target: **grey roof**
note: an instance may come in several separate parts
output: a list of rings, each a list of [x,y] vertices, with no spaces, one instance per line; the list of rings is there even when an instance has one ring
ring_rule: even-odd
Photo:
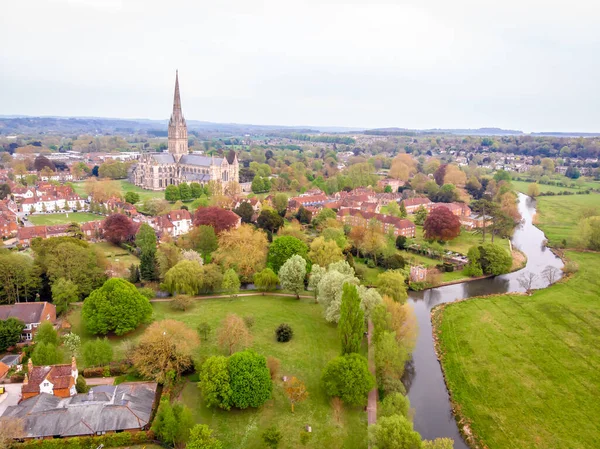
[[[18,365],[20,360],[20,356],[18,355],[5,355],[0,361],[8,366]]]
[[[175,160],[172,154],[168,153],[151,153],[152,158],[158,163],[161,164],[174,164]]]
[[[207,182],[211,180],[211,178],[209,174],[192,173],[183,173],[183,177],[188,181],[193,182]]]
[[[214,159],[214,164],[220,166],[222,163],[223,159],[220,157],[215,158],[193,154],[189,154],[187,155],[183,155],[180,161],[180,164],[194,165],[199,166],[205,166],[207,167],[212,165]]]
[[[67,398],[60,398],[49,394],[43,393],[26,400],[15,406],[8,407],[3,416],[23,418],[25,431],[23,438],[66,436],[92,435],[98,432],[104,432],[143,428],[149,423],[156,395],[157,384],[149,382],[134,382],[132,383],[123,383],[117,386],[108,386],[92,387],[90,393],[77,395]]]
[[[38,323],[42,321],[41,318],[46,302],[24,302],[22,303],[15,303],[11,305],[0,305],[0,320],[5,320],[10,317],[18,318],[25,323]]]

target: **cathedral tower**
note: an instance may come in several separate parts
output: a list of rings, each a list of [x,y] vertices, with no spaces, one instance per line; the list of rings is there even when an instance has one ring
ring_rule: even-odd
[[[187,126],[182,113],[178,77],[178,73],[176,70],[176,77],[173,110],[168,127],[168,151],[172,154],[178,163],[182,156],[188,154],[188,145]]]

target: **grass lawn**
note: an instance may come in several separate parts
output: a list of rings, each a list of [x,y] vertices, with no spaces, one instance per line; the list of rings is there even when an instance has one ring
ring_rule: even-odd
[[[272,399],[259,409],[227,412],[204,407],[195,382],[188,382],[181,395],[181,400],[192,409],[196,422],[208,424],[223,442],[225,448],[264,448],[261,433],[271,425],[277,425],[285,436],[279,448],[294,448],[300,446],[299,439],[305,425],[312,425],[313,435],[307,447],[318,448],[366,448],[367,429],[366,414],[362,408],[346,408],[337,423],[327,397],[320,385],[321,372],[327,361],[339,354],[339,340],[336,327],[327,323],[322,316],[322,308],[310,299],[300,299],[264,296],[224,299],[202,299],[197,301],[192,309],[186,312],[173,312],[167,303],[153,303],[154,319],[176,319],[195,329],[201,321],[207,321],[215,330],[228,313],[235,313],[241,316],[254,315],[255,323],[252,328],[253,340],[252,349],[264,355],[278,358],[281,362],[280,375],[296,376],[305,383],[309,392],[309,398],[296,406],[296,412],[292,415],[280,381],[275,381]],[[288,344],[277,343],[274,337],[274,330],[282,321],[290,324],[294,331],[294,338]],[[109,339],[114,343],[116,358],[122,357],[127,344],[138,339],[144,329],[140,329],[125,337]],[[208,341],[203,342],[197,356],[202,360],[208,356],[220,353],[215,344],[216,338],[214,330]],[[73,331],[80,334],[84,342],[92,337],[81,329],[80,308],[76,308],[69,316]]]
[[[154,191],[142,189],[134,185],[126,180],[116,180],[115,182],[119,183],[123,196],[128,192],[134,192],[140,194],[140,202],[142,202],[146,199],[151,198],[159,198],[164,199],[164,191]],[[75,192],[82,196],[87,197],[85,190],[85,181],[72,183],[74,188]]]
[[[104,253],[108,260],[111,266],[111,270],[119,276],[127,277],[129,273],[128,269],[132,264],[139,265],[140,262],[138,258],[120,247],[109,242],[100,242],[92,244],[92,245]]]
[[[28,220],[34,225],[50,225],[67,224],[72,222],[83,223],[91,221],[101,220],[105,217],[86,212],[73,212],[71,213],[43,214],[29,215]]]
[[[536,292],[532,296],[506,295],[468,300],[447,306],[441,312],[439,341],[447,382],[454,401],[468,421],[481,446],[493,449],[516,448],[561,448],[584,449],[600,446],[600,333],[600,254],[568,252],[568,257],[578,263],[580,271],[570,280]]]
[[[567,247],[573,247],[577,236],[577,226],[580,220],[581,213],[585,208],[594,207],[600,209],[600,194],[594,193],[587,195],[549,196],[537,198],[537,208],[536,223],[545,234],[551,245],[560,244],[564,238],[567,242]]]
[[[550,192],[564,192],[562,191],[576,192],[587,189],[582,187],[582,189],[575,187],[574,188],[570,187],[558,186],[542,184],[538,184],[539,189],[541,193]],[[524,181],[510,181],[516,191],[528,194],[528,186],[533,183]]]
[[[448,250],[454,251],[466,255],[471,247],[482,243],[482,234],[467,230],[463,228],[459,236],[445,244],[444,247]],[[416,235],[415,240],[417,243],[421,243],[425,241],[423,237],[423,227],[418,225],[416,227]],[[494,243],[499,244],[507,250],[509,250],[509,239],[494,238]],[[486,235],[486,242],[491,242],[490,237]]]

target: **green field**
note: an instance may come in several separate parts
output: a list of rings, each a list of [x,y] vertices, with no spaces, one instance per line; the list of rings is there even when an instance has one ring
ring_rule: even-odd
[[[34,225],[50,225],[67,224],[72,222],[81,223],[105,219],[103,216],[85,212],[72,212],[74,213],[49,214],[29,215],[28,220]]]
[[[252,349],[264,355],[277,357],[281,362],[280,375],[296,376],[305,383],[309,392],[309,399],[297,405],[295,413],[291,414],[289,402],[286,398],[280,381],[275,381],[273,399],[257,410],[232,411],[228,412],[204,408],[196,382],[188,382],[179,398],[192,409],[197,422],[208,424],[223,442],[225,448],[263,448],[262,433],[267,426],[277,425],[285,436],[279,448],[292,448],[300,446],[299,439],[305,425],[310,424],[313,429],[312,439],[306,447],[319,448],[366,448],[367,429],[366,414],[362,408],[348,408],[343,412],[339,423],[335,421],[332,409],[326,396],[320,385],[321,370],[329,360],[339,354],[339,340],[336,327],[327,323],[322,316],[322,308],[311,299],[300,299],[265,296],[254,296],[225,299],[199,299],[191,310],[184,312],[173,312],[167,303],[153,303],[154,320],[176,319],[195,329],[200,321],[207,321],[214,330],[228,313],[235,313],[241,316],[253,315],[256,321],[252,328],[253,340]],[[294,337],[288,344],[276,343],[273,330],[282,322],[290,324],[294,331]],[[111,338],[118,358],[123,356],[128,343],[139,338],[144,329],[139,329],[131,335],[120,338]],[[207,342],[203,342],[196,357],[203,359],[211,355],[220,353],[215,344],[216,339],[214,331]],[[80,308],[70,314],[69,319],[75,332],[81,334],[83,343],[91,338],[81,327]]]
[[[551,245],[560,245],[564,238],[567,243],[567,247],[573,247],[577,236],[577,226],[580,220],[582,211],[586,208],[590,208],[594,207],[600,210],[600,194],[593,193],[588,195],[546,196],[537,198],[537,211],[536,220],[537,224],[547,237]]]
[[[140,194],[140,203],[149,198],[159,198],[164,199],[164,191],[155,191],[145,190],[138,187],[132,184],[126,180],[116,180],[115,182],[119,183],[123,196],[128,192],[134,192]],[[85,181],[80,182],[76,182],[72,183],[75,191],[81,196],[87,197],[85,190]]]
[[[532,296],[508,295],[474,299],[449,305],[436,313],[435,322],[439,324],[440,350],[447,383],[453,399],[461,413],[468,421],[481,447],[492,449],[519,448],[561,448],[584,449],[600,447],[600,343],[600,254],[568,252],[568,257],[578,263],[580,271],[570,280],[536,292]]]
[[[469,231],[465,229],[461,229],[460,235],[456,238],[448,242],[444,246],[444,248],[466,255],[471,247],[482,243],[482,234]],[[416,236],[415,241],[420,244],[426,240],[423,237],[423,227],[416,225]],[[494,243],[499,244],[507,250],[509,250],[509,240],[496,237]],[[491,242],[490,236],[486,234],[486,243]]]

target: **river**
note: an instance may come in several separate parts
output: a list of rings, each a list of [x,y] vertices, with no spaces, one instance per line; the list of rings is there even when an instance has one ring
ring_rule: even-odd
[[[412,360],[407,368],[406,385],[411,405],[415,412],[414,419],[414,426],[424,439],[434,439],[440,437],[448,437],[454,439],[454,449],[467,449],[468,447],[461,436],[452,413],[448,394],[440,366],[434,350],[430,317],[430,310],[438,304],[452,302],[459,299],[483,295],[525,291],[519,282],[519,277],[526,273],[533,273],[537,275],[532,288],[544,288],[548,286],[548,280],[541,273],[548,265],[559,269],[563,266],[562,261],[543,245],[545,238],[544,233],[533,225],[532,220],[535,213],[535,201],[523,194],[519,194],[519,209],[524,221],[515,231],[512,242],[515,247],[527,255],[527,263],[524,269],[510,274],[469,282],[441,287],[420,292],[412,292],[409,296],[409,302],[413,305],[419,325],[419,332]]]

